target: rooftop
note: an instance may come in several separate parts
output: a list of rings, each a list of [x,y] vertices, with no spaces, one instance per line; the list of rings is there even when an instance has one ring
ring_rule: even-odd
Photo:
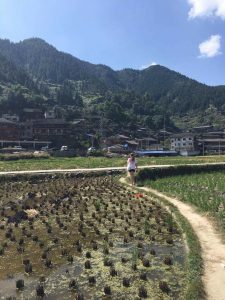
[[[189,132],[182,132],[184,133],[179,133],[171,135],[171,138],[175,138],[190,137],[195,137],[196,135],[196,134]]]
[[[13,124],[17,124],[15,122],[8,120],[4,118],[0,118],[0,123],[4,123]]]

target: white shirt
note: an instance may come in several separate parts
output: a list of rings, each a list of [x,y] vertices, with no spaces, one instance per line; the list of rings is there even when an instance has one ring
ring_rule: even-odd
[[[137,167],[135,159],[133,160],[130,158],[128,158],[127,164],[128,162],[127,167],[127,169],[128,171],[134,169],[132,170],[136,170]]]

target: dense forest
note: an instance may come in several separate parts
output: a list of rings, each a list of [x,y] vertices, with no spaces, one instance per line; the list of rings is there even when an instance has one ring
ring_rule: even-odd
[[[31,38],[18,43],[13,43],[8,40],[0,40],[0,112],[14,113],[21,114],[24,107],[38,107],[44,110],[54,107],[57,111],[59,116],[71,121],[77,118],[82,118],[94,116],[100,116],[104,118],[104,122],[113,133],[118,131],[122,128],[129,130],[135,130],[139,127],[146,127],[153,131],[161,130],[164,125],[171,131],[176,131],[180,129],[187,129],[194,125],[212,124],[220,128],[225,120],[225,86],[211,87],[198,82],[160,65],[152,66],[143,70],[126,69],[119,71],[115,71],[104,65],[95,65],[78,59],[69,54],[61,52],[41,39],[37,38]]]

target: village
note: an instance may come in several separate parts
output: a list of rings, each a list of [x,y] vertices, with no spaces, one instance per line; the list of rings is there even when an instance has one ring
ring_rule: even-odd
[[[165,128],[157,132],[153,132],[146,128],[138,127],[138,130],[131,135],[126,131],[122,131],[112,135],[97,135],[90,133],[86,122],[90,124],[90,120],[85,119],[79,119],[69,122],[61,118],[57,118],[54,109],[44,112],[40,109],[24,108],[22,120],[18,115],[4,114],[0,117],[0,142],[1,152],[5,152],[15,150],[26,151],[38,150],[46,151],[53,150],[58,151],[62,156],[71,155],[93,155],[100,152],[115,155],[126,154],[132,151],[141,156],[169,156],[180,155],[184,156],[205,155],[210,155],[215,154],[220,155],[225,153],[225,133],[223,129],[214,128],[213,125],[194,127],[188,132],[168,132]],[[86,147],[80,149],[79,145],[74,147],[74,143],[80,136],[85,142]],[[99,132],[103,132],[100,127]]]

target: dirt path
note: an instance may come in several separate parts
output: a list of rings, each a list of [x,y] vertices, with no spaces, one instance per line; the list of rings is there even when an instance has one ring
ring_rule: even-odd
[[[146,192],[150,192],[155,195],[161,198],[165,199],[176,206],[179,210],[182,215],[188,219],[199,239],[202,249],[202,253],[204,264],[204,270],[203,281],[207,295],[207,299],[212,300],[225,300],[225,244],[221,240],[220,236],[216,231],[212,224],[206,216],[201,215],[197,213],[193,207],[180,201],[175,198],[169,197],[155,190],[145,187],[140,188]],[[124,178],[122,182],[125,182]]]
[[[0,176],[3,175],[7,175],[26,174],[37,174],[42,173],[46,174],[59,173],[67,173],[72,172],[70,173],[85,172],[90,172],[109,171],[126,171],[126,167],[101,167],[97,168],[84,168],[64,169],[60,169],[32,170],[22,170],[18,171],[14,170],[10,171],[0,171]],[[170,164],[166,165],[149,165],[139,166],[138,169],[151,168],[151,169],[160,168],[168,168],[176,165]],[[205,165],[225,165],[225,163],[224,162],[220,162],[218,163],[212,163],[184,164],[186,165],[193,166],[200,165],[204,166]],[[126,161],[123,163],[126,164]]]

